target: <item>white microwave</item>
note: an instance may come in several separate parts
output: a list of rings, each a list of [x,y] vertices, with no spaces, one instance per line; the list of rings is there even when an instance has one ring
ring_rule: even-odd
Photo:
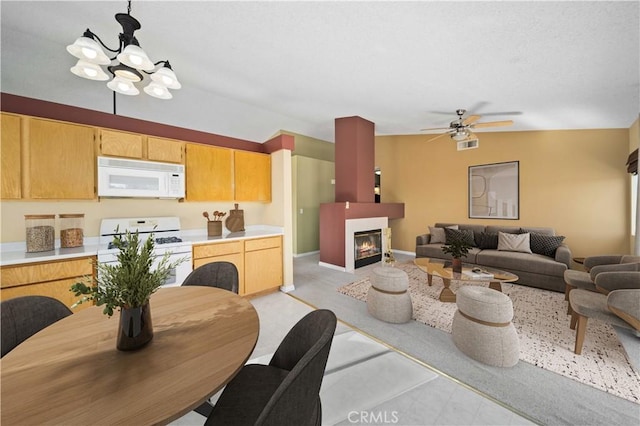
[[[185,194],[185,184],[184,165],[167,163],[104,157],[98,157],[97,161],[98,177],[98,197],[130,197],[153,198],[183,198]]]

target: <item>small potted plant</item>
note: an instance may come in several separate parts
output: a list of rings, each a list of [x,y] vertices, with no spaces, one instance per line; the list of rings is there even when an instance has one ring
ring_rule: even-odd
[[[450,254],[452,257],[452,267],[453,271],[458,273],[462,272],[462,258],[466,256],[472,246],[465,241],[461,238],[456,238],[442,246],[442,252],[446,254]]]
[[[155,259],[153,253],[155,241],[152,235],[141,243],[138,233],[126,232],[123,236],[117,230],[112,244],[119,250],[116,265],[96,263],[97,274],[95,279],[89,275],[84,281],[73,284],[70,289],[77,296],[83,296],[74,306],[91,300],[98,306],[104,305],[103,313],[111,317],[115,309],[120,308],[120,321],[117,343],[118,350],[132,350],[142,347],[152,339],[153,335],[149,302],[151,295],[163,285],[174,268],[187,259],[182,259],[172,262],[168,261],[171,253],[166,253],[152,270]]]

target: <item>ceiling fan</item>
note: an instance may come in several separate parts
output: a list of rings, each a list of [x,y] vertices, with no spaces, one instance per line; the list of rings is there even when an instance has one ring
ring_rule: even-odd
[[[472,132],[473,129],[492,127],[509,126],[513,124],[512,120],[497,121],[489,122],[477,122],[482,117],[479,115],[470,115],[466,118],[462,118],[467,111],[464,109],[457,109],[456,112],[458,118],[450,122],[449,127],[420,129],[423,131],[432,130],[445,130],[447,131],[429,140],[431,141],[448,134],[455,141],[460,142],[475,139],[479,139]]]

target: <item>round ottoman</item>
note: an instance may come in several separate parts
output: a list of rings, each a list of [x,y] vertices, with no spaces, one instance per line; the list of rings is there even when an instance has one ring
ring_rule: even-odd
[[[408,276],[404,271],[391,267],[379,267],[374,269],[371,279],[372,284],[367,295],[367,308],[369,313],[376,318],[391,323],[404,323],[411,320],[413,311],[411,299],[408,291]]]
[[[511,299],[506,295],[498,291],[480,286],[464,286],[458,290],[456,303],[458,309],[454,315],[452,326],[452,337],[456,346],[469,357],[486,364],[499,367],[512,367],[519,361],[519,342],[516,330],[511,321],[513,317],[513,308]]]

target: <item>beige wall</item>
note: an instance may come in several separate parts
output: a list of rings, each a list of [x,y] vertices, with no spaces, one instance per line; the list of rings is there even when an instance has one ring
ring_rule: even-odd
[[[630,183],[624,166],[629,152],[629,129],[614,129],[610,130],[581,130],[479,133],[480,145],[478,149],[457,152],[453,141],[444,137],[432,142],[427,141],[434,135],[382,136],[376,137],[376,164],[382,171],[381,202],[405,202],[405,218],[390,221],[393,233],[393,249],[415,252],[415,236],[427,231],[427,226],[444,221],[467,223],[555,227],[557,234],[566,236],[566,243],[571,247],[574,257],[603,253],[629,253],[629,199]],[[468,219],[468,191],[468,166],[509,161],[520,161],[520,220]]]
[[[112,199],[104,199],[98,202],[86,201],[69,202],[23,201],[1,201],[1,239],[3,243],[8,242],[25,241],[25,233],[24,214],[33,214],[85,213],[85,236],[94,237],[99,235],[100,219],[110,217],[180,216],[182,229],[206,229],[206,220],[201,213],[206,210],[211,214],[214,210],[227,211],[233,209],[233,202],[198,202],[180,203],[174,200]],[[275,220],[271,223],[265,222],[268,209],[280,207],[274,204],[250,203],[240,202],[238,207],[244,210],[245,226],[261,224],[277,226],[284,226],[280,222]]]

